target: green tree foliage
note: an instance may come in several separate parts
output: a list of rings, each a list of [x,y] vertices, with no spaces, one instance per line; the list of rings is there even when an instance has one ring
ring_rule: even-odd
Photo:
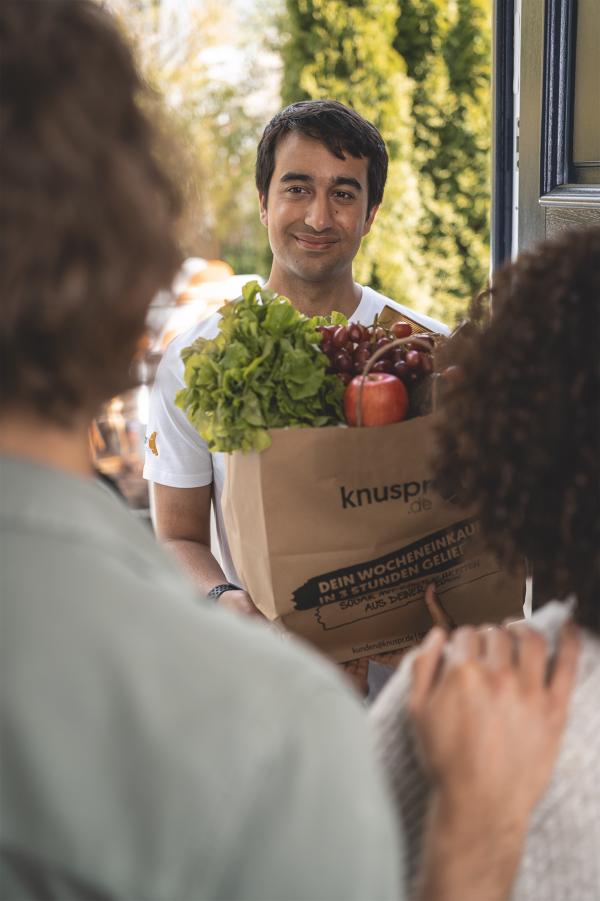
[[[112,0],[112,5],[136,51],[139,66],[145,78],[155,90],[157,108],[153,113],[162,117],[165,131],[173,137],[176,173],[186,201],[186,213],[182,228],[183,249],[187,255],[226,259],[237,273],[268,273],[270,255],[266,234],[259,221],[254,178],[255,151],[264,123],[264,112],[253,99],[262,86],[265,71],[254,62],[242,65],[244,79],[236,80],[225,66],[216,64],[223,44],[230,48],[232,65],[238,65],[243,53],[239,24],[230,8],[216,0],[205,0],[183,17],[174,14],[159,0]]]
[[[491,45],[490,0],[401,0],[394,46],[406,63],[408,73],[415,83],[412,108],[416,160],[420,170],[420,192],[425,212],[419,231],[430,262],[435,308],[441,314],[462,311],[468,299],[485,282],[489,261],[489,162],[491,131],[490,79]]]
[[[423,216],[414,161],[411,123],[412,87],[403,61],[393,47],[398,9],[396,0],[286,0],[286,14],[282,17],[284,73],[282,99],[285,104],[304,99],[333,98],[352,106],[379,128],[388,146],[390,165],[384,202],[371,233],[363,243],[355,268],[357,278],[383,291],[395,299],[425,311],[432,306],[427,263],[422,252],[418,228]]]
[[[490,0],[293,0],[286,0],[286,15],[282,16],[284,75],[283,102],[329,96],[353,106],[379,127],[389,147],[391,162],[385,200],[373,230],[357,259],[357,276],[395,298],[451,322],[464,311],[471,296],[485,281],[488,263],[488,240],[490,113]]]

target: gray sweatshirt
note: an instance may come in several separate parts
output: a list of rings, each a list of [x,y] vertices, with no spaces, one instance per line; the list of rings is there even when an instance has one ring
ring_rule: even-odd
[[[522,860],[512,893],[512,901],[600,901],[600,637],[584,631],[576,684],[572,696],[568,721],[559,756],[550,785],[533,814]],[[406,889],[411,885],[416,875],[428,790],[428,786],[409,725],[406,711],[410,658],[406,658],[399,671],[379,697],[371,713],[380,755],[388,772],[394,799],[406,840]],[[534,614],[529,622],[553,643],[569,612],[568,605],[552,602]]]
[[[265,626],[246,623],[198,597],[142,524],[102,485],[41,466],[0,458],[2,485],[1,532],[0,735],[0,899],[14,901],[33,897],[114,901],[377,901],[398,901],[401,865],[392,807],[384,789],[361,705],[332,667],[294,642],[277,639]]]

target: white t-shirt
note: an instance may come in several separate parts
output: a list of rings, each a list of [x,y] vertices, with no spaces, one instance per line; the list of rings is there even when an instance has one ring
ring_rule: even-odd
[[[181,350],[200,337],[210,339],[218,334],[220,314],[216,313],[174,339],[167,348],[159,366],[151,395],[148,426],[146,438],[144,476],[147,480],[171,487],[192,488],[213,485],[213,505],[218,546],[213,548],[221,563],[226,578],[235,584],[241,584],[232,561],[225,532],[221,504],[225,475],[225,454],[211,453],[206,444],[189,422],[185,414],[174,402],[177,391],[184,386]],[[391,307],[426,328],[438,333],[447,334],[449,329],[441,323],[395,302],[368,287],[363,287],[361,301],[349,319],[369,326],[386,305]]]

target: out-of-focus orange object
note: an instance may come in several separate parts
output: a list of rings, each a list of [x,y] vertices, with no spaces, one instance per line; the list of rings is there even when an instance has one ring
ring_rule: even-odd
[[[204,279],[204,274],[208,269],[201,267],[202,260],[194,259],[193,263],[197,267],[192,274],[178,276],[175,294],[176,300],[170,314],[165,318],[159,331],[155,343],[155,349],[162,354],[174,337],[186,331],[195,324],[210,316],[222,307],[224,303],[234,300],[241,295],[244,284],[253,280],[264,281],[258,274],[238,275],[230,275],[217,279]],[[228,264],[217,261],[211,261],[226,267],[230,271]]]
[[[160,351],[164,352],[173,339],[177,337],[178,331],[176,330],[168,330],[163,333],[161,338]]]
[[[175,300],[177,306],[184,305],[194,300],[196,295],[193,291],[185,290],[178,293]]]
[[[232,267],[224,261],[220,260],[208,260],[206,267],[195,272],[189,277],[188,284],[192,286],[212,281],[221,281],[229,278],[235,274]]]
[[[205,261],[198,258],[193,260],[195,267],[193,271],[185,277],[183,288],[176,295],[176,305],[178,306],[190,303],[198,298],[198,288],[205,285],[207,291],[210,283],[223,282],[231,278],[234,274],[232,267],[223,260],[211,260]]]
[[[137,361],[143,359],[150,349],[152,342],[151,338],[147,331],[145,331],[138,340],[134,356],[134,360]]]

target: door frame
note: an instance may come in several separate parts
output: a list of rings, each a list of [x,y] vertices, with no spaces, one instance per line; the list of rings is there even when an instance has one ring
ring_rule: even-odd
[[[493,98],[494,102],[492,220],[492,269],[510,257],[510,248],[521,250],[546,237],[548,224],[564,216],[565,222],[576,209],[600,210],[600,184],[585,184],[577,181],[573,157],[573,110],[578,0],[494,0],[494,67]],[[518,104],[517,130],[510,133],[511,111]],[[513,169],[517,189],[513,197],[513,184],[507,176],[508,165]],[[515,220],[507,214],[517,204]],[[516,96],[508,88],[514,84]]]
[[[493,119],[492,162],[491,245],[491,267],[493,271],[512,257],[515,148],[515,129],[514,125],[515,107],[515,0],[494,0],[493,9],[492,92]]]

